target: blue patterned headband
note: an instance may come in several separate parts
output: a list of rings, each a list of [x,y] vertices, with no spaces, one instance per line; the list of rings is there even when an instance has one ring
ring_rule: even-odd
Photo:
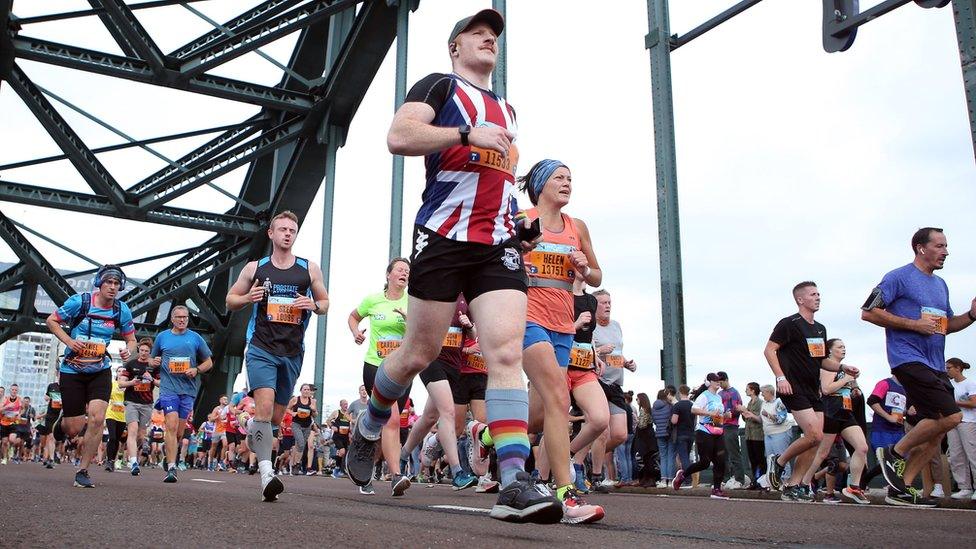
[[[555,171],[560,167],[567,167],[563,163],[557,160],[546,159],[539,162],[536,166],[531,175],[529,182],[536,198],[540,196],[545,184]]]

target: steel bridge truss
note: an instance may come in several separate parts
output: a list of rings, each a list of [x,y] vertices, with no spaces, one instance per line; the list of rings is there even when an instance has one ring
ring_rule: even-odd
[[[220,24],[196,9],[206,3],[199,0],[158,0],[127,4],[120,0],[89,0],[92,9],[19,18],[13,12],[13,0],[0,0],[0,85],[12,88],[63,154],[0,165],[0,201],[209,232],[214,235],[198,246],[124,263],[132,264],[175,256],[173,263],[123,293],[141,332],[152,335],[165,328],[169,319],[160,314],[161,306],[186,303],[194,312],[192,326],[209,338],[218,367],[205,383],[197,407],[209,405],[232,384],[241,364],[246,313],[229,313],[224,306],[224,295],[244,264],[265,254],[268,246],[265,229],[268,218],[280,209],[292,209],[303,221],[330,164],[334,170],[336,150],[342,145],[356,111],[396,35],[399,6],[392,0],[267,0]],[[35,84],[22,66],[21,59],[228,100],[261,108],[257,114],[234,124],[136,140]],[[48,331],[34,304],[41,289],[58,305],[75,292],[65,279],[92,273],[98,262],[74,252],[69,245],[53,241],[0,213],[0,235],[19,260],[0,274],[0,293],[19,290],[19,307],[0,310],[0,343],[25,332]],[[154,7],[179,5],[210,23],[214,29],[169,52],[164,52],[139,21]],[[30,36],[32,27],[41,23],[97,16],[124,54],[117,55]],[[125,189],[99,159],[97,154],[138,146],[166,161],[167,165]],[[42,182],[7,179],[10,170],[67,159],[92,192],[72,192],[44,186]],[[208,74],[230,61],[254,51],[283,69],[280,83],[270,86]],[[91,149],[54,106],[56,101],[121,136],[119,144]],[[25,230],[86,260],[94,269],[64,276],[25,237]],[[207,184],[235,201],[228,211],[203,211],[171,206],[171,202]],[[149,147],[153,144],[209,134],[212,139],[179,158],[168,159]],[[279,63],[258,49],[293,33],[300,33],[288,64]],[[216,186],[213,180],[246,166],[244,183],[236,196]]]

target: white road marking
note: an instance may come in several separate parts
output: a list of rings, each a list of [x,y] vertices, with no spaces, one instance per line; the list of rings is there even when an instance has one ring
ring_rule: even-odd
[[[189,480],[198,482],[211,483],[223,483],[226,481],[214,480],[195,478],[191,478],[193,479],[189,479]]]
[[[472,512],[485,513],[489,513],[491,509],[485,509],[481,508],[460,506],[450,505],[431,505],[430,507],[435,509],[439,509],[454,510]]]

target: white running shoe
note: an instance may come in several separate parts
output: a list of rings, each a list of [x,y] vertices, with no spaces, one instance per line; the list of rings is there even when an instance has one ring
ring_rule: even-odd
[[[943,488],[941,484],[935,484],[930,494],[930,498],[944,498],[945,494]]]
[[[475,491],[477,493],[497,493],[499,489],[499,483],[491,478],[490,472],[480,477]]]
[[[962,500],[971,499],[974,494],[973,490],[964,489],[956,492],[951,495],[951,499]]]

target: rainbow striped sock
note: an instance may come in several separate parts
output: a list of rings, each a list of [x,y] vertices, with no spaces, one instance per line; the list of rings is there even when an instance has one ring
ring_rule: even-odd
[[[391,416],[391,408],[403,394],[407,392],[408,385],[398,384],[387,376],[382,364],[376,374],[373,387],[365,415],[360,422],[358,427],[366,438],[373,439],[378,437],[383,427]]]
[[[530,446],[527,433],[528,405],[528,395],[525,389],[487,389],[486,394],[487,420],[498,459],[498,466],[501,485],[506,486],[516,480],[517,473],[524,471],[525,462],[530,452]]]

